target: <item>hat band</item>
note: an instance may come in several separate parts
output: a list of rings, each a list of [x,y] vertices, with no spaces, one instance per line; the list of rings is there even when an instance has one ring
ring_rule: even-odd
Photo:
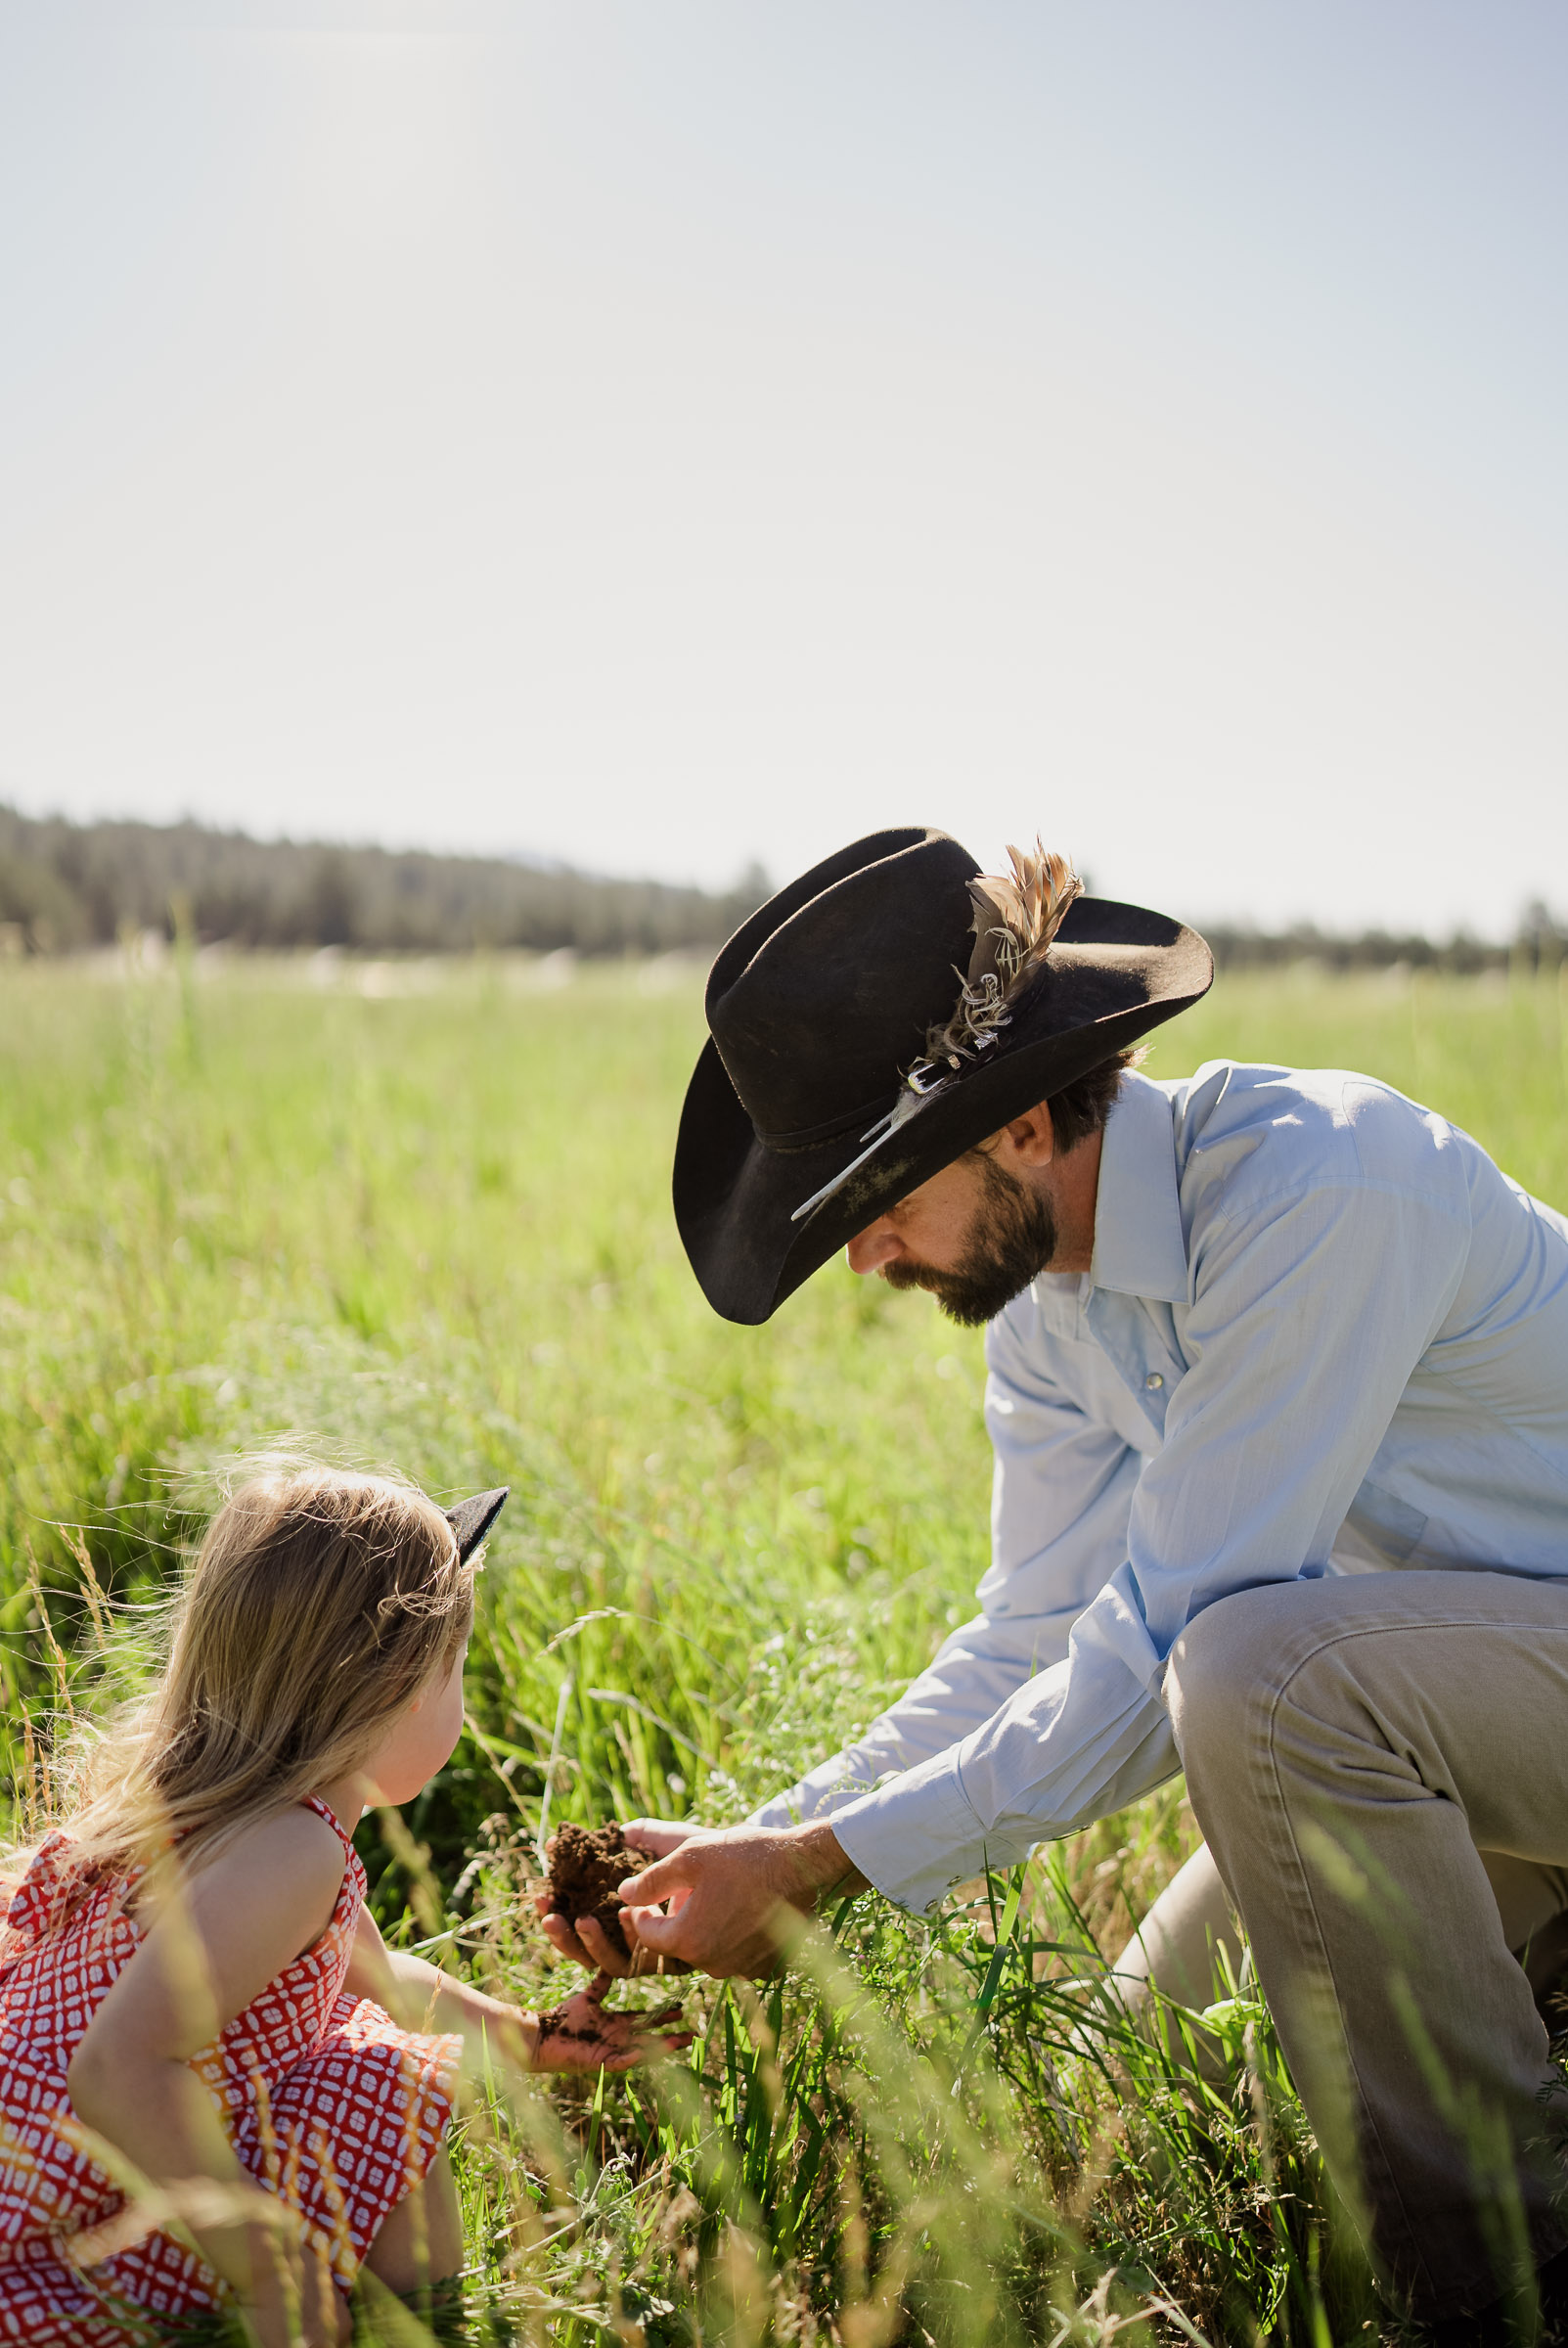
[[[792,1211],[791,1223],[807,1220],[825,1203],[839,1193],[864,1164],[880,1150],[883,1144],[953,1080],[943,1079],[923,1090],[902,1087],[891,1110],[878,1117],[874,1126],[860,1137],[865,1146],[855,1158],[809,1198]]]
[[[886,1113],[882,1106],[886,1094],[816,1126],[778,1134],[766,1133],[753,1119],[753,1129],[762,1147],[781,1153],[802,1151],[838,1138],[853,1130],[869,1117],[878,1117]],[[892,1088],[895,1092],[901,1088],[899,1079],[895,1076]]]

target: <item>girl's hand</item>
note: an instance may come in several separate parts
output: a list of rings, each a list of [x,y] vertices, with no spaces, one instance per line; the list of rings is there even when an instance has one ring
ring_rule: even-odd
[[[693,2033],[668,2027],[679,2018],[681,2009],[676,2004],[652,2012],[604,2012],[603,2002],[611,1985],[611,1974],[602,1970],[589,1987],[559,2008],[538,2017],[539,2033],[533,2054],[533,2068],[556,2072],[625,2071],[658,2054],[673,2054],[691,2044]]]

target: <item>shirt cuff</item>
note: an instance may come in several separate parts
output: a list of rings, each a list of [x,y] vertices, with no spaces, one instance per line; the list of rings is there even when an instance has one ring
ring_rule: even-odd
[[[950,1749],[903,1773],[832,1815],[833,1831],[847,1856],[874,1886],[893,1903],[918,1913],[929,1913],[959,1883],[979,1873],[985,1863],[985,1838],[980,1822],[963,1791],[955,1749]]]

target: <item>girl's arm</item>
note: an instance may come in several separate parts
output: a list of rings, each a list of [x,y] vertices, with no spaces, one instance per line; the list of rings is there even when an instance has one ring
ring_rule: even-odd
[[[691,2042],[688,2034],[668,2030],[680,2009],[672,2007],[657,2013],[605,2013],[602,2006],[611,1978],[603,1972],[593,1984],[548,2017],[543,2031],[539,2014],[494,1999],[416,1957],[387,1949],[370,1913],[362,1911],[345,1987],[350,1994],[374,2000],[406,2029],[455,2032],[464,2038],[466,2054],[488,2051],[505,2064],[519,2070],[625,2070],[644,2060],[656,2047],[670,2053]]]
[[[321,1933],[330,1918],[343,1877],[343,1847],[326,1822],[301,1807],[260,1823],[190,1880],[164,1883],[139,1946],[105,1997],[71,2059],[67,2079],[75,2112],[151,2181],[171,2188],[204,2184],[259,2191],[239,2162],[216,2105],[190,2061]],[[232,2286],[265,2348],[301,2336],[312,2347],[348,2338],[347,2307],[312,2260],[294,2261],[291,2280],[279,2254],[288,2238],[271,2227],[225,2216],[203,2221],[197,2194],[190,2228],[204,2259]],[[301,2330],[290,2331],[289,2299],[300,2293]]]
[[[388,1949],[370,1912],[362,1908],[344,1987],[347,1994],[375,2002],[405,2029],[456,2033],[464,2039],[466,2053],[477,2040],[485,2040],[505,2063],[524,2071],[533,2068],[538,2037],[538,2016],[486,1995],[413,1955]]]

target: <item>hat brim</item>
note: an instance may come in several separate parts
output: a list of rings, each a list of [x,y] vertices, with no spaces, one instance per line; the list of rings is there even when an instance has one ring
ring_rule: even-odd
[[[779,1151],[760,1143],[710,1038],[688,1088],[676,1150],[673,1184],[676,1223],[705,1296],[720,1315],[740,1325],[761,1325],[804,1282],[879,1214],[1027,1107],[1065,1088],[1201,998],[1213,981],[1213,956],[1197,932],[1147,909],[1086,896],[1073,905],[1051,952],[1051,977],[1019,1006],[995,1056],[969,1068],[889,1135],[840,1189],[806,1219],[794,1220],[797,1209],[861,1153],[865,1138],[855,1133],[810,1147]]]

